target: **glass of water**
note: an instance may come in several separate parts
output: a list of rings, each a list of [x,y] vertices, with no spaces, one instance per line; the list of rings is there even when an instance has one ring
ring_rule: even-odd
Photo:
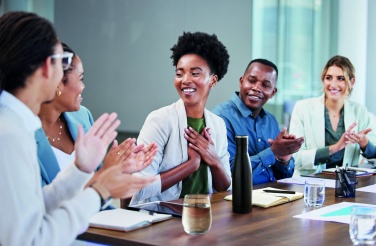
[[[354,245],[374,245],[376,241],[376,207],[371,207],[353,206],[351,213],[351,218],[349,228],[350,237]]]
[[[315,180],[308,180],[305,182],[304,193],[304,201],[307,206],[322,206],[324,202],[325,198],[325,184],[324,180],[320,180],[319,179]]]
[[[210,229],[212,221],[212,217],[210,200],[209,195],[199,194],[194,195],[188,194],[190,195],[185,195],[184,200],[182,218],[183,230],[189,234],[204,234]]]

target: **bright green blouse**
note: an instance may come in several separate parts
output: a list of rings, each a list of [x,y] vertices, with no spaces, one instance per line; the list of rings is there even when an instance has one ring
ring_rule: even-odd
[[[209,192],[208,177],[208,167],[206,163],[202,161],[201,162],[200,166],[197,171],[193,173],[182,181],[182,190],[180,196],[182,198],[187,194],[208,194]],[[187,117],[187,119],[188,127],[192,127],[193,129],[199,133],[204,129],[205,125],[205,119],[203,118],[199,118],[201,119]]]

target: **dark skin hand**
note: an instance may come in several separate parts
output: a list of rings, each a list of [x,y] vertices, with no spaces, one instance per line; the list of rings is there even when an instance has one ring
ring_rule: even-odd
[[[210,129],[205,127],[200,134],[193,129],[194,128],[188,127],[190,128],[185,129],[185,137],[189,143],[189,147],[193,148],[200,155],[202,159],[209,167],[213,177],[212,181],[213,188],[217,191],[223,191],[227,190],[231,182],[222,165],[221,161],[219,157],[215,151],[215,146],[213,141],[210,135]]]
[[[298,152],[301,146],[304,142],[304,137],[296,138],[296,136],[291,134],[286,134],[288,129],[284,128],[280,133],[274,140],[268,139],[268,141],[271,145],[271,149],[275,156],[279,159],[283,161],[287,161],[287,160],[291,159],[292,154]]]
[[[161,180],[162,192],[166,190],[174,185],[180,181],[186,178],[192,173],[198,170],[199,166],[200,166],[201,158],[200,156],[192,147],[188,146],[188,160],[185,162],[167,171],[160,174]]]

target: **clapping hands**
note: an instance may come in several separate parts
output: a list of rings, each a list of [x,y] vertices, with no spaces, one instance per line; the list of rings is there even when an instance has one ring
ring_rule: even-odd
[[[119,146],[117,140],[115,140],[110,150],[104,160],[102,169],[106,169],[111,166],[116,165],[123,165],[124,171],[130,174],[141,171],[151,164],[155,155],[157,151],[157,143],[152,143],[146,146],[142,144],[137,146],[135,138],[129,138],[122,142]]]

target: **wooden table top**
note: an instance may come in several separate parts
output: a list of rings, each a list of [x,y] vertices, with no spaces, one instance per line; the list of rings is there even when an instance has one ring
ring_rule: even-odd
[[[210,231],[203,235],[190,235],[184,232],[180,218],[175,218],[130,232],[124,232],[94,228],[90,228],[83,234],[78,239],[108,244],[125,245],[201,245],[209,246],[218,245],[312,245],[352,245],[349,235],[349,225],[340,223],[293,218],[293,216],[315,209],[305,205],[303,199],[298,200],[266,209],[254,206],[251,214],[236,214],[232,212],[232,202],[222,199],[232,192],[220,192],[211,195],[212,217],[212,225]],[[362,192],[356,191],[356,198],[335,198],[333,188],[326,188],[326,195],[324,206],[326,206],[345,201],[350,202],[376,204],[376,193]],[[280,183],[275,182],[254,186],[254,190],[265,187],[272,187],[303,192],[304,186],[300,185]],[[357,188],[362,187],[376,183],[376,175],[359,178]]]

